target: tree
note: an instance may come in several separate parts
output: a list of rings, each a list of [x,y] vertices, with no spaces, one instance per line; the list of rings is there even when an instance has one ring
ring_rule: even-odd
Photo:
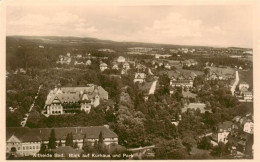
[[[73,136],[72,132],[70,133],[68,133],[66,137],[65,145],[68,146],[69,146],[73,147],[74,145],[73,140]]]
[[[212,151],[211,152],[211,153],[213,156],[222,157],[228,154],[229,154],[228,148],[223,142],[219,142],[219,144],[217,146],[213,147]]]
[[[156,159],[185,159],[187,155],[185,149],[179,140],[171,140],[167,141],[165,140],[161,140],[161,142],[160,142],[156,145],[155,156]]]
[[[98,145],[99,144],[103,144],[103,139],[104,141],[103,137],[102,130],[99,135]]]
[[[62,143],[60,138],[58,145],[58,146],[62,146]]]
[[[39,153],[41,154],[45,154],[46,150],[46,146],[42,141]]]
[[[198,143],[198,145],[197,143],[198,148],[202,149],[207,150],[213,147],[212,146],[212,145],[209,138],[207,137],[203,137]]]
[[[186,148],[188,153],[190,153],[190,151],[191,151],[194,144],[195,144],[195,140],[193,138],[189,137],[184,137],[182,143]]]
[[[83,138],[83,145],[81,146],[84,146],[86,142],[85,139],[86,141],[86,133]]]
[[[77,141],[76,141],[73,146],[73,148],[77,149],[78,148],[78,144]]]
[[[87,141],[85,141],[83,147],[81,148],[85,151],[83,152],[87,154],[89,153],[93,153],[94,149],[91,143]]]
[[[56,140],[55,133],[54,129],[52,129],[50,134],[48,146],[49,149],[55,149],[56,147]]]

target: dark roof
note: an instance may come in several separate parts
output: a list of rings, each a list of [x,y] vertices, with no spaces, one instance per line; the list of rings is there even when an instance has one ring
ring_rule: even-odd
[[[53,93],[53,96],[48,99],[47,98],[46,105],[50,105],[55,99],[56,97],[61,103],[68,102],[78,102],[81,100],[83,94],[88,94],[87,95],[89,99],[93,98],[97,95],[99,95],[101,99],[108,99],[108,92],[104,90],[101,86],[92,85],[88,85],[88,87],[61,87],[61,92],[57,94],[55,90],[49,93]],[[82,94],[80,93],[84,93]]]
[[[233,123],[230,121],[226,121],[222,123],[220,123],[218,127],[219,127],[219,129],[227,130],[232,127]]]
[[[65,140],[68,133],[72,133],[74,139],[83,139],[83,138],[86,133],[86,138],[93,138],[98,139],[100,132],[102,132],[104,138],[115,138],[119,137],[115,133],[104,126],[92,126],[88,127],[71,127],[51,128],[33,128],[17,127],[7,128],[7,138],[8,140],[11,136],[13,134],[19,139],[24,142],[27,141],[40,141],[42,140],[47,141],[49,138],[50,133],[53,128],[55,131],[55,136],[57,140],[62,139],[60,140]]]
[[[41,141],[41,140],[30,128],[22,127],[12,127],[10,128],[11,127],[7,128],[6,135],[6,140],[7,140],[13,135],[19,139],[20,141],[25,142],[30,142],[28,141],[32,142]]]

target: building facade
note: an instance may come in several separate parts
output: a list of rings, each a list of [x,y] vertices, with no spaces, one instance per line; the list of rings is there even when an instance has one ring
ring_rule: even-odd
[[[33,155],[39,152],[42,142],[47,146],[48,144],[50,133],[53,128],[55,132],[56,142],[57,145],[61,140],[62,146],[65,146],[66,138],[69,133],[72,133],[73,137],[73,143],[77,142],[79,149],[82,149],[83,141],[88,141],[94,144],[94,142],[99,140],[99,134],[102,132],[104,144],[108,145],[114,143],[118,144],[118,136],[106,126],[93,126],[89,127],[72,127],[50,128],[35,128],[17,127],[13,127],[7,128],[6,139],[6,153],[15,153],[21,156],[28,156]]]
[[[89,84],[85,87],[61,87],[59,86],[52,90],[50,92],[47,97],[45,105],[45,108],[46,114],[51,115],[59,115],[67,113],[73,113],[81,111],[90,112],[91,107],[97,107],[100,103],[101,100],[108,100],[108,92],[104,90],[101,86],[97,86],[92,84]]]

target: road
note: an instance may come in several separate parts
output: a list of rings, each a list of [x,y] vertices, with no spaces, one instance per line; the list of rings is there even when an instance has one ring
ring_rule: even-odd
[[[28,113],[25,114],[26,116],[22,122],[21,121],[21,126],[24,127],[25,126],[31,111],[32,111],[33,107],[34,107],[35,101],[38,97],[40,91],[42,87],[42,85],[40,85],[38,89],[37,95],[36,95],[30,108],[28,112]]]
[[[236,78],[234,83],[231,88],[232,95],[234,95],[235,90],[237,85],[239,81],[239,75],[237,70],[236,73]]]

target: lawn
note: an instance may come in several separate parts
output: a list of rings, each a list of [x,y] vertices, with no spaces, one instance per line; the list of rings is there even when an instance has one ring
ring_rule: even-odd
[[[247,71],[240,70],[238,71],[239,73],[239,81],[240,79],[239,83],[243,82],[242,81],[246,82],[251,86],[249,87],[253,87],[253,70]]]

